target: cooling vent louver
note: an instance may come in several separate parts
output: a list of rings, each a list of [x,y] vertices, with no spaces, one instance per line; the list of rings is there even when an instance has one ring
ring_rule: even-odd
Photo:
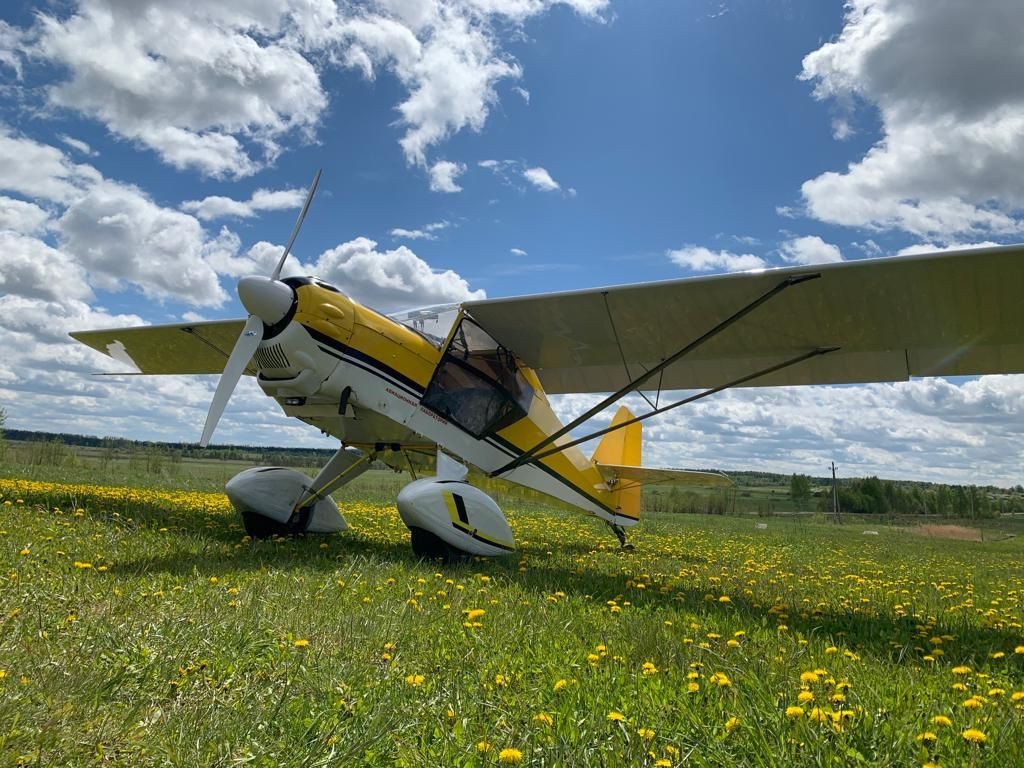
[[[290,364],[280,345],[275,344],[265,347],[257,348],[254,358],[257,365],[261,370],[266,369],[279,369],[290,368]]]

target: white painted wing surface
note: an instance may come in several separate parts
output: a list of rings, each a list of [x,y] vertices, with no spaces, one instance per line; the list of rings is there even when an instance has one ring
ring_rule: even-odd
[[[686,389],[718,386],[817,348],[838,346],[841,350],[806,361],[743,385],[753,386],[855,383],[905,380],[912,376],[963,375],[1024,372],[1024,246],[1000,247],[789,268],[467,303],[463,306],[484,329],[538,372],[547,393],[612,392],[674,353],[793,274],[820,274],[819,278],[791,286],[685,357],[648,382],[644,389]]]

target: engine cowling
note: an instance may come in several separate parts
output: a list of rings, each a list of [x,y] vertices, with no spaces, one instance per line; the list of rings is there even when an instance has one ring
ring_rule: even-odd
[[[298,510],[294,509],[313,481],[298,470],[279,467],[255,467],[237,474],[226,484],[225,491],[232,504],[242,517],[247,533],[255,537],[265,537],[273,535],[292,535],[302,533],[329,533],[347,530],[349,526],[333,499],[327,496]]]
[[[406,485],[398,494],[397,505],[401,517],[411,532],[414,552],[421,556],[451,556],[446,547],[467,555],[492,556],[508,554],[515,550],[514,537],[506,519],[495,501],[484,492],[465,482],[432,478],[425,478]]]

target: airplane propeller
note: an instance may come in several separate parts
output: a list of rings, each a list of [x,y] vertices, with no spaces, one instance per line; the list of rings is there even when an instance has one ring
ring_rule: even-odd
[[[290,311],[294,298],[294,292],[292,288],[278,279],[305,218],[318,185],[322,171],[318,170],[309,189],[303,206],[285,249],[270,277],[254,276],[242,277],[237,286],[240,301],[249,313],[246,323],[230,354],[219,381],[208,413],[199,445],[203,448],[207,446],[223,412],[241,377],[256,351],[264,336],[265,328],[281,321]]]

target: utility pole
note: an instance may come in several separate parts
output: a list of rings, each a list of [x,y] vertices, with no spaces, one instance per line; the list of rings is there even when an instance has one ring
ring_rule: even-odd
[[[833,461],[831,462],[832,482],[832,508],[835,522],[837,523],[841,522],[836,473],[837,468]]]

